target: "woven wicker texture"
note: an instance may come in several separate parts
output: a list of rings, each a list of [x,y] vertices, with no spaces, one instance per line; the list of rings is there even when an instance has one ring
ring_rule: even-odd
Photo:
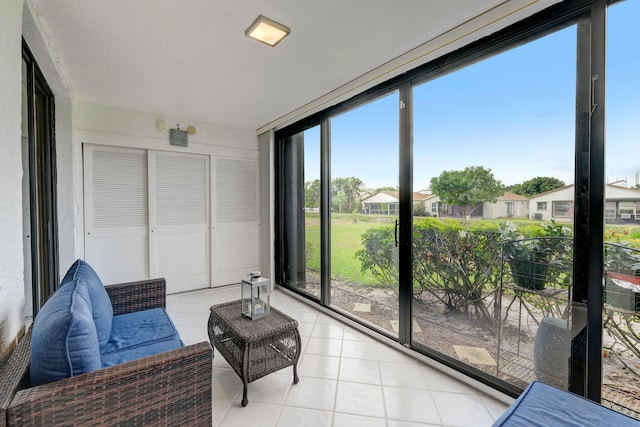
[[[15,392],[24,380],[30,361],[30,355],[31,329],[29,328],[5,363],[0,369],[0,427],[5,427],[7,424],[7,411],[13,398]]]
[[[212,306],[208,324],[208,331],[211,343],[228,362],[243,381],[244,391],[242,405],[247,405],[247,384],[270,373],[292,365],[294,370],[294,383],[298,383],[297,364],[300,354],[300,337],[296,321],[278,310],[271,307],[271,315],[255,320],[250,320],[241,315],[241,300],[230,302]]]
[[[114,315],[122,314],[156,308],[166,308],[166,283],[164,278],[155,279],[105,286],[106,289],[113,306]]]

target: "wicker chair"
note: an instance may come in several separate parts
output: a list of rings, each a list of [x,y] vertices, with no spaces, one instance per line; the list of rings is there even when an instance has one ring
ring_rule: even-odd
[[[30,354],[31,330],[30,327],[0,370],[0,427],[9,426],[56,425],[99,425],[103,426],[138,425],[167,425],[210,426],[212,422],[212,348],[208,342],[203,342],[31,388],[28,383]],[[164,278],[116,285],[106,286],[114,311],[113,315],[166,306],[166,286]]]

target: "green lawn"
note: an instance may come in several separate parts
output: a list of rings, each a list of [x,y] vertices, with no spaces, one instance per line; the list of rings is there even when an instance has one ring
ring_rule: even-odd
[[[333,214],[331,229],[331,264],[332,276],[346,279],[353,283],[376,284],[375,280],[369,272],[362,272],[360,261],[356,258],[355,253],[362,248],[361,237],[368,229],[392,224],[394,218],[382,216],[372,216],[368,218],[364,215]],[[319,216],[311,214],[307,216],[306,225],[306,237],[307,245],[312,247],[312,256],[307,261],[309,269],[320,271],[320,229]]]

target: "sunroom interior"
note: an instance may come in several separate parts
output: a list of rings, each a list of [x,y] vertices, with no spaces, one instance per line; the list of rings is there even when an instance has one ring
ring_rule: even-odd
[[[634,114],[640,112],[638,31],[632,17],[640,11],[639,0],[481,0],[385,2],[205,1],[74,2],[41,0],[5,0],[0,16],[2,181],[0,272],[0,362],[4,362],[76,258],[88,261],[106,284],[165,277],[169,310],[187,344],[207,339],[208,306],[240,297],[239,282],[254,270],[272,280],[274,304],[299,320],[303,345],[300,385],[277,373],[252,385],[256,400],[244,408],[238,404],[242,385],[222,357],[214,357],[213,402],[215,426],[259,421],[282,426],[306,420],[312,425],[491,425],[534,379],[548,383],[640,419],[640,351],[636,295],[640,290],[640,230],[633,214],[610,225],[605,216],[606,198],[605,185],[624,181],[624,206],[640,209],[640,165],[633,155],[640,133]],[[567,207],[550,221],[536,220],[526,199],[518,195],[518,210],[499,197],[533,177],[554,177],[562,186],[573,184],[573,194],[548,205]],[[447,170],[486,171],[502,192],[477,199],[464,192],[451,204],[435,189]],[[285,25],[291,33],[273,47],[247,37],[244,31],[261,15]],[[516,270],[515,253],[531,252],[536,264],[524,280]],[[394,208],[384,203],[372,214],[361,200],[383,193],[394,193]],[[460,410],[455,399],[465,401],[469,411]],[[358,394],[369,397],[367,402],[349,399]],[[537,277],[544,257],[544,279]]]

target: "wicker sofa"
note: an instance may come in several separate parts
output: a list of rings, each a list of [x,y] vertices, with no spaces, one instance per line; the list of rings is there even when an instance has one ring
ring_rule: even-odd
[[[186,346],[36,386],[31,386],[29,373],[31,354],[31,344],[33,328],[30,327],[0,370],[0,426],[65,425],[169,425],[208,426],[212,424],[212,349],[208,341]],[[105,287],[112,304],[114,316],[122,314],[166,306],[166,286],[164,278],[109,286]]]

